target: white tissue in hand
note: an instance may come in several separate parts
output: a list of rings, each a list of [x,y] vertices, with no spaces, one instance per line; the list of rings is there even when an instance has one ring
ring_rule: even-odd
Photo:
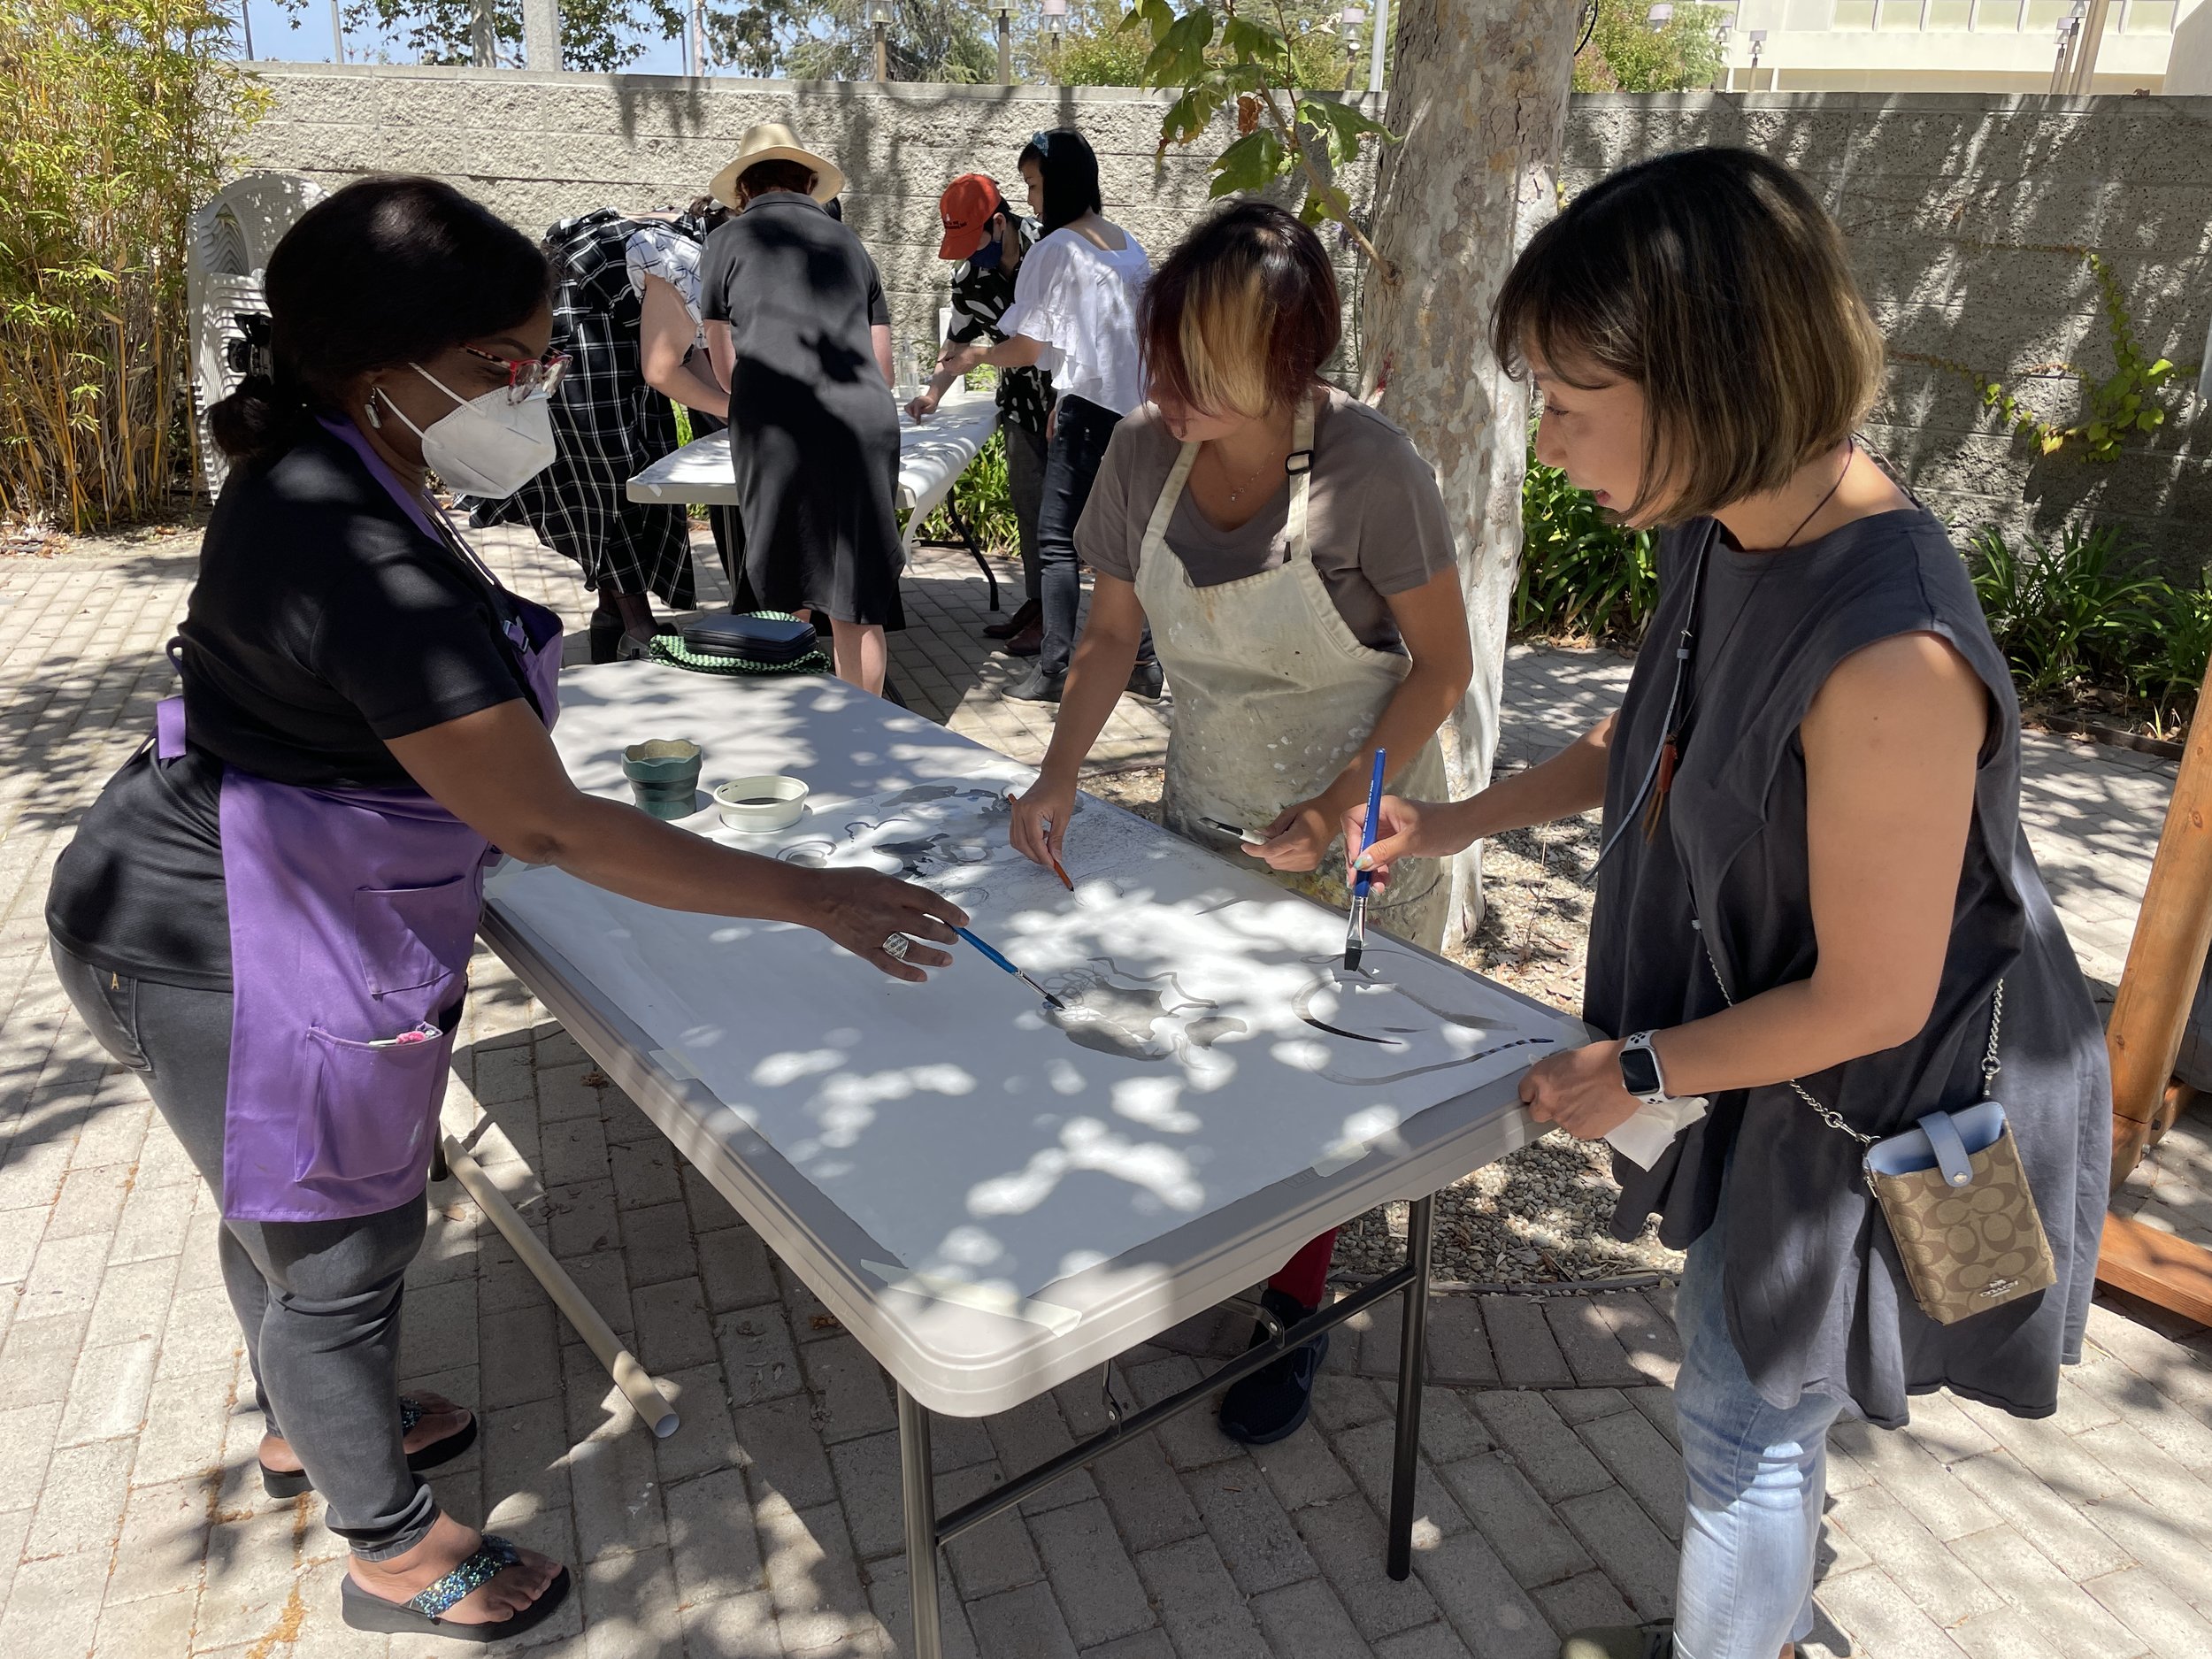
[[[1705,1096],[1687,1096],[1641,1106],[1633,1115],[1605,1135],[1605,1140],[1630,1161],[1647,1171],[1654,1165],[1681,1131],[1698,1121],[1706,1112],[1709,1102]]]

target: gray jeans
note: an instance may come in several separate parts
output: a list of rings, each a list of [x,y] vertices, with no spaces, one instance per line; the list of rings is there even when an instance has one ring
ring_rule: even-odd
[[[262,1413],[272,1430],[288,1440],[326,1502],[326,1523],[363,1560],[381,1560],[403,1553],[425,1538],[440,1512],[428,1486],[407,1466],[397,1407],[397,1365],[404,1271],[422,1245],[427,1223],[425,1200],[420,1195],[391,1210],[357,1218],[306,1224],[225,1220],[218,1236],[225,1286],[243,1333]],[[230,994],[135,979],[95,967],[50,941],[56,974],[78,1012],[111,1057],[136,1072],[196,1167],[220,1201],[233,998]]]
[[[1038,545],[1038,521],[1042,495],[1047,443],[1043,434],[1002,421],[1010,502],[1017,520],[1025,597],[1033,601],[1040,597]]]

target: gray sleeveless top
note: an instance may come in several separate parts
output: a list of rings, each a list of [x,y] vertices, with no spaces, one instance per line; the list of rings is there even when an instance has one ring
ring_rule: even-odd
[[[1697,696],[1677,775],[1655,838],[1632,823],[1600,873],[1592,931],[1585,1018],[1612,1036],[1698,1019],[1726,1006],[1692,924],[1699,917],[1728,990],[1739,1000],[1809,976],[1817,956],[1809,894],[1805,766],[1797,730],[1817,691],[1844,657],[1888,636],[1929,631],[1953,644],[1988,687],[1992,712],[1947,959],[1931,1020],[1913,1041],[1800,1080],[1863,1133],[1883,1136],[1977,1099],[1995,986],[2006,985],[1996,1095],[2005,1105],[2056,1259],[2057,1284],[2038,1294],[1942,1327],[1913,1302],[1885,1224],[1859,1174],[1860,1149],[1781,1085],[1724,1094],[1649,1172],[1616,1158],[1624,1192],[1614,1228],[1625,1240],[1657,1212],[1664,1242],[1686,1248],[1726,1205],[1724,1297],[1732,1334],[1755,1386],[1777,1407],[1814,1390],[1883,1427],[1907,1421],[1909,1394],[1942,1388],[2031,1417],[2055,1411],[2059,1365],[2078,1361],[2107,1198],[2110,1088],[2100,1022],[2019,825],[2020,736],[2016,696],[1959,557],[1938,521],[1919,509],[1877,515],[1782,553],[1745,554],[1708,518],[1668,532],[1660,546],[1660,599],[1610,741],[1606,833],[1624,819],[1661,740],[1700,546],[1708,546],[1701,618],[1689,672]]]

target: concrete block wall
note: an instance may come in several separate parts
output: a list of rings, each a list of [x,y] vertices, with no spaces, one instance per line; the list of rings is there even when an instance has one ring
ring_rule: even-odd
[[[1767,152],[1803,173],[1841,227],[1862,286],[1897,357],[1868,433],[1928,502],[1963,533],[1987,523],[2047,534],[2078,516],[2126,525],[2179,575],[2212,565],[2212,410],[2191,396],[2147,443],[2131,439],[2116,462],[2089,462],[2080,443],[2051,456],[1998,428],[1965,380],[1901,354],[1957,360],[2011,385],[2044,418],[2070,422],[2080,414],[2080,388],[2051,365],[2078,363],[2101,379],[2115,368],[2097,283],[2079,250],[2097,250],[2116,274],[2145,351],[2191,365],[2203,357],[2212,312],[2212,99],[1856,94],[1698,96],[1600,95],[1577,98],[1569,119],[1566,185],[1571,192],[1641,157],[1696,144],[1740,144]]]
[[[1741,143],[1772,154],[1804,173],[1840,221],[1868,296],[1897,351],[1957,360],[2017,385],[2039,411],[2071,419],[2078,396],[2071,380],[2036,370],[2071,360],[2105,375],[2112,365],[2095,282],[2076,247],[2099,250],[2119,274],[2143,347],[2183,363],[2200,358],[2212,311],[2212,98],[2085,98],[1957,95],[1702,94],[1579,96],[1568,119],[1565,182],[1570,193],[1631,161],[1697,143]],[[753,121],[781,119],[848,171],[847,219],[876,254],[902,342],[933,337],[949,269],[936,259],[935,194],[956,173],[984,170],[1015,186],[1014,156],[1037,128],[1078,125],[1099,150],[1107,211],[1158,255],[1206,208],[1208,142],[1155,161],[1161,96],[1118,88],[888,87],[408,67],[262,65],[276,104],[250,135],[250,163],[337,181],[365,169],[414,169],[449,177],[534,234],[559,218],[603,204],[644,209],[699,194]],[[2078,515],[2127,524],[2165,565],[2193,572],[2212,561],[2212,417],[2192,397],[2158,435],[2109,465],[2084,461],[2078,444],[2048,458],[1997,428],[1961,378],[1902,357],[1894,364],[1869,435],[1962,532],[1989,522],[2047,534]],[[1344,181],[1364,202],[1370,180]]]
[[[704,192],[752,123],[777,119],[848,173],[842,212],[878,261],[900,342],[933,340],[951,267],[938,259],[937,197],[946,181],[965,172],[987,172],[1019,202],[1018,151],[1037,130],[1077,125],[1100,154],[1105,211],[1158,257],[1208,206],[1208,161],[1221,145],[1171,152],[1155,170],[1162,100],[1148,93],[1111,88],[932,87],[402,67],[289,65],[263,67],[276,107],[249,135],[253,165],[304,173],[331,185],[367,169],[418,171],[446,177],[534,235],[559,219],[605,204],[635,211],[681,203]]]

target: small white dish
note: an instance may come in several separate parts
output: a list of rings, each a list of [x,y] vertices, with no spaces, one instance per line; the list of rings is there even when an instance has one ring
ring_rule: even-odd
[[[789,827],[803,815],[810,787],[801,780],[781,775],[759,775],[730,780],[717,786],[711,793],[721,821],[726,827],[747,833],[766,833]]]

